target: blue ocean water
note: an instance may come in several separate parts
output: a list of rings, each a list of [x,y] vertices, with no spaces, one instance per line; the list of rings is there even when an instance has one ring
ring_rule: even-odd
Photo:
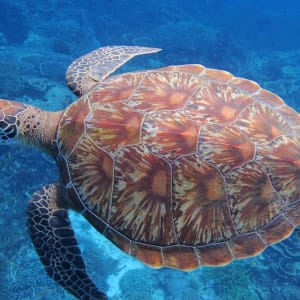
[[[146,1],[132,0],[46,0],[42,1],[0,0],[0,97],[21,101],[50,110],[60,110],[76,99],[66,86],[64,77],[66,68],[76,58],[98,47],[108,45],[137,45],[163,48],[162,52],[154,55],[139,57],[122,67],[121,72],[140,69],[161,67],[170,64],[199,63],[212,68],[224,69],[238,76],[254,80],[280,96],[291,106],[300,112],[299,98],[300,94],[300,2],[296,0],[277,1],[251,0],[205,0],[201,1],[151,0]],[[264,253],[254,258],[238,261],[222,268],[203,268],[187,273],[168,269],[152,270],[124,254],[99,235],[75,212],[71,217],[89,272],[99,287],[106,291],[111,299],[135,300],[140,299],[192,300],[209,299],[300,299],[300,235],[296,232],[288,239],[267,249]],[[47,183],[55,181],[58,175],[54,162],[36,149],[16,147],[11,148],[0,146],[0,299],[74,299],[47,276],[30,241],[25,224],[25,212],[28,200],[34,191]]]

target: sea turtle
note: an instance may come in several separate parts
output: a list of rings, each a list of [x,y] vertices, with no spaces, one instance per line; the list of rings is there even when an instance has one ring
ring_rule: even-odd
[[[300,222],[300,116],[279,97],[249,80],[238,78],[225,71],[210,69],[195,64],[164,67],[159,69],[108,76],[135,55],[157,52],[161,49],[132,46],[114,46],[101,48],[75,60],[68,69],[66,76],[67,85],[80,98],[63,111],[53,112],[43,111],[27,104],[5,100],[0,100],[0,143],[8,144],[18,140],[37,146],[54,158],[60,171],[59,182],[47,185],[33,194],[27,210],[27,224],[32,241],[48,274],[74,296],[81,299],[107,299],[105,293],[99,291],[87,273],[68,215],[68,208],[78,211],[101,233],[122,250],[154,268],[167,267],[188,270],[207,265],[214,266],[225,265],[234,260],[259,254],[268,246],[288,237]]]

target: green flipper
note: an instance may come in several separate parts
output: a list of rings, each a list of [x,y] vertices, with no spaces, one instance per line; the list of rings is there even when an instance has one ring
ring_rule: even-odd
[[[76,59],[68,68],[66,75],[66,80],[69,87],[76,95],[80,96],[84,94],[94,87],[97,84],[102,81],[118,68],[132,58],[138,55],[154,53],[159,51],[162,49],[134,46],[109,46],[105,47],[102,47]]]
[[[96,286],[87,274],[85,265],[76,239],[68,217],[68,213],[66,209],[59,206],[59,200],[61,200],[63,193],[59,193],[59,185],[55,184],[51,184],[40,189],[33,195],[27,209],[27,224],[32,241],[41,260],[48,274],[52,278],[72,294],[79,299],[90,300],[107,299],[106,295],[98,290]]]

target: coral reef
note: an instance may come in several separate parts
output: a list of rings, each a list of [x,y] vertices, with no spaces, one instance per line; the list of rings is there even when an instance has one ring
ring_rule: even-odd
[[[205,277],[214,278],[213,283],[214,289],[216,296],[221,299],[228,300],[234,299],[241,300],[246,299],[253,300],[258,299],[258,295],[255,288],[252,284],[252,276],[251,271],[253,267],[252,266],[251,262],[243,261],[237,261],[227,266],[223,267],[218,270],[211,268],[203,268],[203,276]]]
[[[150,270],[137,269],[135,270],[131,270],[126,272],[122,277],[119,282],[121,294],[124,299],[137,300],[154,300],[158,298],[154,298],[154,291],[158,290],[159,286],[157,281],[153,274]]]

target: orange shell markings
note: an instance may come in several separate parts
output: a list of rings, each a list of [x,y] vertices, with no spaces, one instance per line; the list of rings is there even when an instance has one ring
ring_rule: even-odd
[[[115,153],[124,146],[130,144],[136,144],[140,143],[140,134],[141,126],[144,116],[140,113],[133,110],[128,104],[121,102],[115,102],[117,103],[106,104],[106,105],[94,107],[92,111],[86,120],[86,129],[87,133],[94,141],[98,146],[112,153]]]
[[[57,137],[61,159],[68,168],[64,173],[63,179],[87,218],[94,226],[122,250],[155,268],[166,266],[179,269],[190,270],[202,265],[218,266],[226,264],[236,259],[257,255],[269,245],[286,238],[300,222],[300,162],[299,115],[285,104],[281,98],[263,89],[256,82],[236,77],[227,72],[211,69],[198,65],[184,65],[112,76],[100,83],[66,110],[61,120]]]

